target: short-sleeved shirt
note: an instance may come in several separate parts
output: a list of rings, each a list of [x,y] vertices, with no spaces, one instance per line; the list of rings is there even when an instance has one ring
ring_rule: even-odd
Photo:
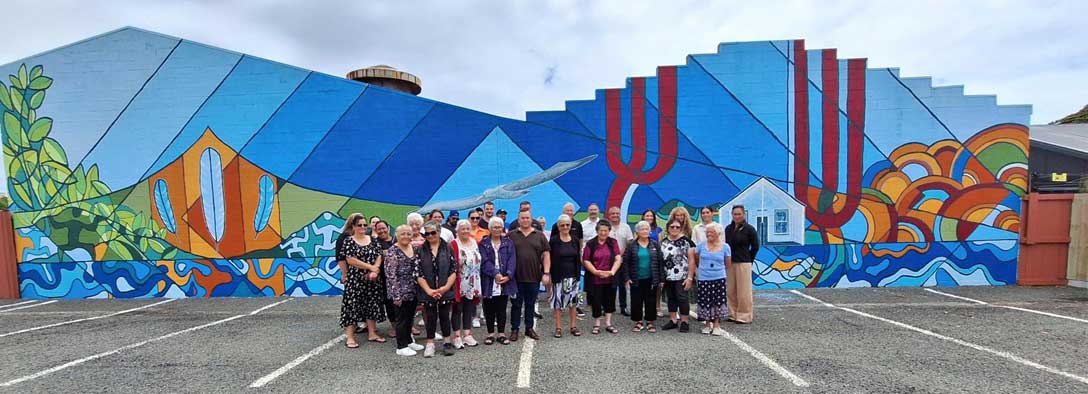
[[[596,270],[601,271],[607,271],[611,270],[616,256],[620,255],[619,247],[614,239],[609,238],[608,243],[601,245],[596,237],[587,242],[586,246],[583,250],[583,260],[590,261]],[[596,285],[604,285],[613,284],[614,278],[600,278],[592,275],[592,283]],[[590,276],[587,272],[587,277]]]
[[[564,243],[558,235],[557,237],[550,240],[551,270],[551,276],[553,281],[557,281],[568,278],[579,278],[581,263],[580,242],[576,238],[572,236],[570,241]]]
[[[697,270],[697,279],[701,281],[725,279],[726,275],[725,258],[731,255],[731,250],[728,244],[723,242],[721,249],[716,252],[711,252],[707,247],[707,243],[698,244],[697,252],[699,259],[699,264]]]
[[[508,233],[508,237],[513,241],[515,248],[515,253],[517,262],[515,276],[516,281],[522,283],[537,283],[541,281],[543,273],[543,258],[542,254],[550,250],[549,242],[541,232],[537,230],[532,231],[528,236],[524,235],[519,228],[518,230],[512,230]]]

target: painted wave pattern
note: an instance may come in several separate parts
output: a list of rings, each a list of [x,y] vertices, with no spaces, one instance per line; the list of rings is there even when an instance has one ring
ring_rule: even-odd
[[[19,265],[23,298],[72,298],[231,297],[341,295],[340,272],[333,257],[316,258],[208,259],[165,261],[116,261],[42,264],[26,263]],[[753,269],[755,288],[855,287],[990,285],[1010,285],[1016,282],[1017,241],[979,241],[918,244],[867,244],[802,246],[762,249]]]

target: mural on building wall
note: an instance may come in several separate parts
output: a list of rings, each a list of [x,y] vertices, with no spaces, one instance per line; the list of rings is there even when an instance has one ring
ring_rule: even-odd
[[[689,56],[685,65],[660,67],[655,76],[629,78],[624,88],[598,90],[593,100],[568,101],[564,110],[527,113],[525,121],[503,118],[132,28],[126,28],[1,67],[8,79],[0,91],[5,167],[12,196],[22,293],[29,298],[327,295],[340,293],[333,246],[344,217],[353,212],[382,216],[397,224],[410,212],[433,209],[466,210],[488,201],[515,213],[518,200],[533,200],[536,215],[557,215],[568,200],[581,211],[591,203],[619,206],[631,214],[650,208],[664,215],[674,207],[727,206],[742,201],[768,242],[758,256],[753,275],[757,287],[806,287],[992,285],[1015,284],[1020,202],[1027,187],[1027,128],[1030,106],[998,106],[993,96],[964,96],[961,87],[932,87],[929,78],[902,78],[895,69],[868,69],[864,59],[839,60],[834,49],[810,50],[800,40],[722,44],[716,53]]]

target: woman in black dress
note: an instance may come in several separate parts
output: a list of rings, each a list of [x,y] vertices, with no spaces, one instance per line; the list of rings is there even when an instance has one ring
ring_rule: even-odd
[[[387,341],[377,333],[376,323],[386,321],[383,309],[383,290],[378,280],[382,261],[380,248],[365,232],[366,226],[365,217],[358,213],[350,215],[343,230],[343,234],[351,234],[350,238],[345,236],[337,246],[337,260],[346,262],[347,269],[343,274],[346,278],[343,291],[340,325],[344,328],[347,338],[346,347],[356,349],[359,345],[355,337],[356,325],[361,322],[365,322],[368,332],[368,341],[382,343]]]

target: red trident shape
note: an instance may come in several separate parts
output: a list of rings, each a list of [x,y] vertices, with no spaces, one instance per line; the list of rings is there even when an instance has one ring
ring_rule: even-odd
[[[809,103],[808,59],[803,40],[795,40],[794,45],[795,136],[796,148],[794,166],[794,195],[806,205],[806,216],[815,225],[824,229],[840,227],[851,219],[860,204],[865,111],[865,83],[866,59],[850,59],[847,63],[847,157],[847,177],[845,199],[841,205],[834,202],[838,195],[840,134],[839,118],[839,65],[835,50],[831,49],[822,51],[821,65],[823,90],[822,111],[822,172],[823,188],[814,188],[809,185],[810,134]]]
[[[647,159],[645,113],[645,78],[632,78],[630,101],[631,118],[632,150],[630,162],[624,164],[621,151],[620,89],[605,90],[606,106],[606,155],[608,166],[616,176],[609,190],[607,201],[607,207],[621,207],[621,215],[626,215],[628,205],[636,186],[652,184],[661,179],[674,165],[677,151],[676,105],[677,101],[676,66],[658,67],[659,143],[659,154],[653,167],[647,171],[643,169]]]

